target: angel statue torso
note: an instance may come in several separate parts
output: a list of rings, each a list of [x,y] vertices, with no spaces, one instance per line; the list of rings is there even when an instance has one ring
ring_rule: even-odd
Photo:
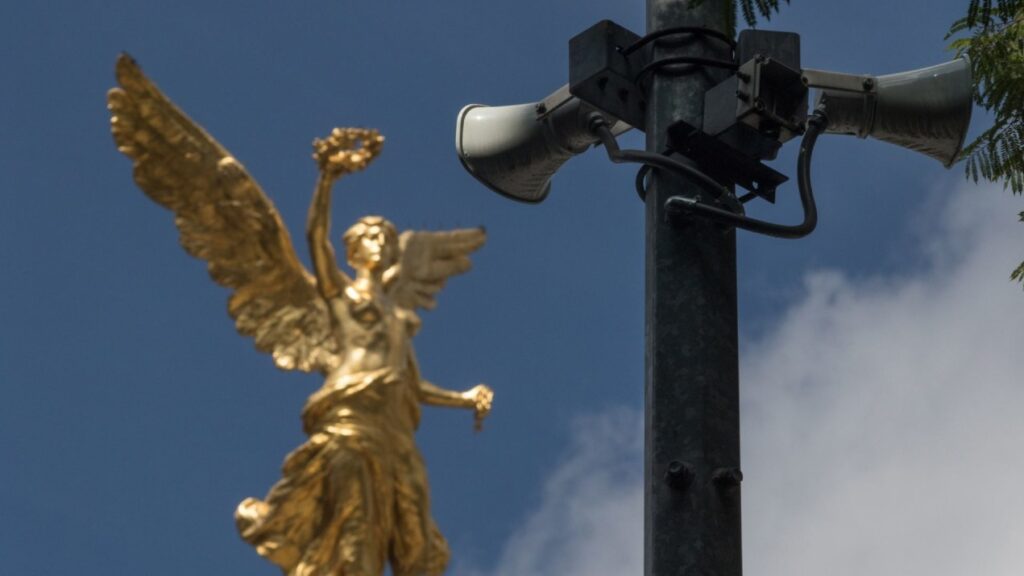
[[[448,276],[469,270],[468,255],[485,242],[483,229],[397,233],[391,222],[379,217],[363,217],[343,235],[346,258],[356,273],[353,279],[339,269],[328,237],[331,189],[338,178],[366,167],[380,151],[384,139],[373,129],[335,129],[328,138],[314,141],[314,156],[321,170],[309,214],[307,233],[315,274],[311,275],[298,260],[285,227],[273,205],[238,161],[167,99],[128,56],[120,56],[116,70],[118,84],[107,96],[117,148],[133,160],[135,182],[152,200],[174,211],[184,249],[207,262],[213,280],[233,290],[228,308],[240,333],[253,337],[258,348],[271,354],[280,369],[321,372],[326,381],[307,401],[301,418],[308,440],[285,458],[281,477],[264,499],[247,498],[238,507],[235,518],[242,537],[290,576],[381,576],[389,564],[395,576],[442,575],[448,561],[448,547],[431,516],[425,467],[414,441],[421,403],[473,409],[478,430],[490,408],[494,393],[482,384],[461,393],[440,388],[421,378],[410,342],[420,323],[414,308],[430,308]]]

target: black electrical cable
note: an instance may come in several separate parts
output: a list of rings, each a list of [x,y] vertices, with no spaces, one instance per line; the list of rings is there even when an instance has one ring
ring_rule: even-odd
[[[634,184],[635,185],[635,189],[641,201],[646,201],[646,178],[650,171],[651,167],[647,165],[643,165],[637,172]]]
[[[775,237],[792,239],[804,237],[815,229],[817,222],[817,212],[812,188],[810,167],[813,151],[817,138],[827,128],[828,118],[820,111],[816,111],[807,122],[807,128],[802,140],[798,160],[798,183],[801,204],[804,212],[804,219],[800,224],[790,226],[777,224],[755,219],[705,204],[698,199],[676,196],[666,199],[665,208],[669,214],[684,215],[700,215],[721,223]]]
[[[704,36],[721,41],[729,45],[732,50],[735,50],[737,44],[732,38],[721,32],[714,30],[701,27],[686,26],[665,28],[649,34],[641,38],[629,46],[621,49],[620,52],[624,55],[628,55],[649,43],[664,37],[679,34],[688,34]]]
[[[634,83],[640,84],[644,77],[654,71],[659,70],[667,66],[685,64],[689,64],[697,66],[714,67],[735,71],[739,68],[735,62],[731,61],[697,57],[681,56],[679,57],[671,57],[665,58],[651,62],[643,67],[634,77]],[[688,73],[692,70],[687,69],[676,72],[676,74],[681,74]]]
[[[611,161],[615,163],[638,163],[667,170],[681,175],[688,178],[712,193],[715,198],[719,198],[723,196],[729,197],[733,193],[727,187],[723,186],[706,174],[698,169],[665,155],[636,150],[621,150],[605,119],[599,114],[593,113],[589,121],[589,127],[601,140]],[[642,175],[638,174],[638,183],[642,185]]]
[[[680,56],[659,59],[648,63],[633,77],[634,84],[640,85],[646,76],[669,66],[678,65],[692,65],[686,68],[668,71],[676,75],[688,74],[706,67],[721,68],[731,70],[738,70],[738,65],[732,60],[724,60],[700,57]],[[666,37],[683,34],[693,35],[719,41],[727,45],[734,56],[737,45],[736,41],[724,33],[703,27],[687,26],[667,28],[648,34],[627,47],[619,47],[620,53],[624,56],[628,56],[646,45]]]

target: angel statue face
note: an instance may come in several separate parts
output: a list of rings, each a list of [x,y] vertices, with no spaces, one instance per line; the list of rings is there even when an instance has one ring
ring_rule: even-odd
[[[347,261],[355,269],[386,269],[396,262],[397,258],[398,235],[396,229],[392,223],[380,216],[366,216],[359,220],[344,233],[343,239],[346,249]]]

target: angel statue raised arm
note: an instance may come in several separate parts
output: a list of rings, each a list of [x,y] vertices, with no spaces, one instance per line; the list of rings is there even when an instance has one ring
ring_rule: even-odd
[[[381,576],[388,565],[395,576],[442,575],[449,558],[448,546],[431,516],[426,468],[414,441],[422,404],[472,409],[478,430],[491,407],[494,392],[483,384],[462,393],[439,388],[420,377],[410,340],[420,325],[415,308],[431,308],[447,277],[470,269],[468,255],[485,243],[483,229],[398,233],[390,221],[374,216],[363,217],[343,235],[347,261],[356,273],[354,279],[338,268],[329,235],[331,191],[340,177],[366,168],[381,150],[383,139],[374,129],[335,129],[327,138],[314,140],[314,156],[320,172],[308,218],[307,234],[315,275],[308,273],[297,257],[284,224],[267,196],[234,157],[180,110],[142,72],[131,58],[122,54],[115,67],[118,84],[107,96],[117,149],[134,161],[134,181],[152,200],[173,211],[183,247],[190,254],[206,261],[213,280],[233,290],[227,308],[241,334],[254,337],[257,348],[270,354],[280,369],[321,372],[326,381],[306,402],[301,418],[308,440],[284,459],[282,475],[265,499],[245,498],[234,515],[242,537],[289,576]]]

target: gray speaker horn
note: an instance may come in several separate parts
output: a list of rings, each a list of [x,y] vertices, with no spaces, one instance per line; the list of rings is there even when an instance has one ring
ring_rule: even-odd
[[[468,172],[485,185],[502,195],[521,202],[534,203],[542,201],[550,191],[550,179],[568,159],[585,151],[600,140],[588,130],[588,117],[596,109],[572,96],[567,84],[540,102],[508,106],[494,107],[476,104],[467,105],[458,114],[456,126],[456,149],[461,162]],[[606,115],[616,134],[624,132],[631,127]]]
[[[826,133],[849,134],[864,138],[868,136],[925,154],[940,161],[947,168],[958,159],[970,122],[973,90],[970,62],[964,57],[950,62],[916,70],[881,76],[853,75],[805,69],[803,75],[807,86],[822,88],[817,103],[830,121]]]

